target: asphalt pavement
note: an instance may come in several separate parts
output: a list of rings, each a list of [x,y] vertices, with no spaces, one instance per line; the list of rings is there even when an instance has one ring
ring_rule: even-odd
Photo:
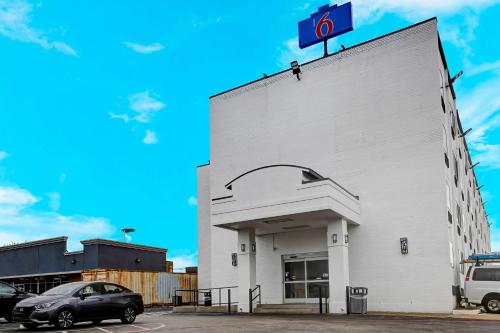
[[[76,324],[71,330],[63,331],[47,326],[42,326],[32,332],[77,333],[128,333],[151,332],[216,333],[242,332],[249,333],[260,333],[265,332],[280,333],[349,332],[392,332],[396,333],[411,332],[500,332],[500,314],[497,320],[464,319],[460,318],[440,318],[401,316],[386,316],[380,315],[356,316],[287,315],[239,314],[175,314],[168,311],[146,312],[139,316],[133,325],[124,325],[116,320],[106,321],[97,326],[87,323]],[[0,324],[0,332],[31,332],[13,323],[7,323],[2,320]]]

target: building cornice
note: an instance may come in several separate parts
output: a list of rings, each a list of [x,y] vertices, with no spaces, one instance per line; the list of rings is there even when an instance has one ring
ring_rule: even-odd
[[[0,247],[0,251],[6,251],[20,249],[32,247],[45,245],[50,244],[64,242],[65,244],[68,238],[66,237],[55,237],[57,238],[53,238],[47,239],[34,241],[16,244],[4,246]]]
[[[103,239],[92,239],[88,240],[81,241],[81,242],[84,246],[91,245],[104,245],[116,247],[120,247],[139,250],[156,252],[165,253],[167,252],[167,249],[136,244],[114,241]]]

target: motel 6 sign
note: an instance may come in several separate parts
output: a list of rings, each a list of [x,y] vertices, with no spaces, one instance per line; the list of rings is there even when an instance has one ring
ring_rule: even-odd
[[[309,18],[299,22],[298,26],[299,30],[299,47],[304,48],[328,39],[353,30],[352,19],[352,7],[350,2],[349,2],[339,6],[335,5],[330,6],[326,5],[318,8],[318,12],[312,14]]]

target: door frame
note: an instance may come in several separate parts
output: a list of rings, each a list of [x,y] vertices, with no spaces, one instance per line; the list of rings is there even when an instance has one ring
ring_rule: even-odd
[[[308,298],[308,284],[314,281],[319,282],[326,282],[329,286],[329,279],[323,280],[307,280],[307,261],[325,260],[328,262],[328,252],[315,252],[313,253],[306,253],[296,254],[282,255],[281,261],[282,269],[281,275],[282,275],[281,283],[282,287],[282,296],[283,304],[289,304],[300,303],[304,304],[311,303],[317,303],[319,298]],[[304,262],[304,280],[296,281],[285,281],[285,262]],[[285,298],[285,284],[294,284],[296,283],[303,283],[305,286],[305,298]]]

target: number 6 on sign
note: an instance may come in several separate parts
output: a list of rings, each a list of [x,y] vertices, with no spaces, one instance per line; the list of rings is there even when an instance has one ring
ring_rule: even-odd
[[[350,2],[349,2],[339,6],[335,5],[331,6],[327,5],[320,7],[317,12],[312,14],[309,18],[299,22],[298,24],[299,32],[299,47],[304,48],[344,33],[353,30],[352,19],[352,7]]]
[[[333,31],[334,26],[333,21],[327,18],[330,13],[331,12],[326,12],[321,18],[316,26],[315,32],[317,37],[318,38],[322,38],[331,34]],[[326,25],[327,29],[325,34],[323,34],[323,26]]]

